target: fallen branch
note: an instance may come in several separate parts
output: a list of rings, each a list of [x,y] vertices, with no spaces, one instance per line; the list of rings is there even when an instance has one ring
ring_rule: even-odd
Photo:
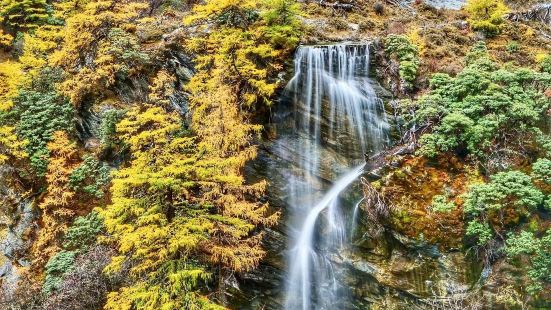
[[[370,224],[368,227],[368,231],[370,235],[375,237],[380,235],[384,230],[383,223],[387,221],[390,215],[391,204],[387,201],[385,197],[368,181],[364,177],[361,180],[363,186],[364,192],[364,198],[363,205],[366,207],[362,208],[366,213],[367,217]]]

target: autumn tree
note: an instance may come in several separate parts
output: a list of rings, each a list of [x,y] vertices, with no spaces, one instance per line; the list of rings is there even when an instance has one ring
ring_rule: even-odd
[[[13,100],[17,95],[17,91],[23,77],[20,65],[12,61],[0,62],[0,165],[6,163],[10,158],[12,162],[28,156],[25,150],[28,142],[20,139],[16,134],[16,129],[14,125],[3,122],[1,120],[12,108],[14,104]]]
[[[66,18],[66,25],[63,29],[63,39],[62,48],[54,52],[49,59],[51,65],[63,68],[70,76],[60,86],[62,93],[66,95],[75,106],[79,106],[86,96],[104,96],[117,80],[134,75],[142,65],[148,62],[148,55],[140,51],[135,34],[136,22],[142,11],[148,8],[148,4],[140,1],[88,1],[83,8]]]
[[[216,31],[191,39],[188,46],[191,50],[201,55],[196,58],[196,73],[188,85],[193,116],[191,128],[198,138],[197,145],[209,160],[205,163],[227,163],[220,170],[223,183],[218,182],[206,185],[206,196],[221,218],[245,216],[249,221],[250,228],[237,230],[222,221],[215,226],[214,238],[209,239],[210,263],[219,266],[219,290],[223,291],[224,279],[227,273],[245,271],[255,267],[264,253],[260,249],[260,235],[239,247],[234,247],[246,230],[258,225],[269,225],[275,222],[277,214],[268,217],[264,216],[265,211],[257,208],[252,203],[244,203],[245,196],[260,197],[264,192],[265,182],[246,186],[242,174],[245,164],[256,157],[256,148],[253,143],[260,133],[261,127],[250,122],[250,111],[261,104],[269,105],[271,97],[279,85],[272,78],[282,67],[280,58],[287,53],[293,44],[293,37],[299,33],[299,25],[296,21],[296,7],[288,1],[274,1],[262,2],[246,0],[231,1],[209,1],[194,8],[194,13],[184,22],[191,24],[200,23],[215,27]],[[288,32],[289,41],[281,42],[281,32]],[[277,16],[278,12],[284,15]]]
[[[90,212],[92,207],[103,197],[103,191],[108,181],[108,171],[89,155],[82,159],[75,142],[71,141],[69,135],[63,131],[56,131],[53,135],[52,139],[47,145],[50,157],[47,168],[46,179],[46,189],[38,205],[41,212],[41,228],[33,245],[32,251],[34,258],[33,264],[35,271],[39,273],[46,262],[62,249],[63,239],[74,242],[76,232],[74,228],[67,237],[65,235],[75,217]],[[82,246],[82,240],[79,240],[79,246]]]
[[[285,32],[291,43],[298,43],[295,39],[300,32],[300,26],[296,21],[297,9],[288,2],[274,1],[262,2],[246,0],[231,1],[208,1],[203,5],[199,5],[194,8],[194,13],[184,21],[189,25],[201,21],[215,25],[217,31],[212,31],[206,36],[201,36],[191,39],[188,46],[191,51],[202,54],[196,58],[197,70],[196,76],[192,80],[189,88],[193,91],[198,88],[197,92],[204,92],[217,83],[223,83],[235,89],[236,105],[250,106],[258,102],[269,103],[269,99],[278,86],[278,82],[274,82],[269,78],[282,69],[281,58],[295,46],[279,41],[280,31]],[[200,83],[205,82],[210,79],[216,79],[215,83],[209,83],[201,88]],[[274,17],[279,12],[286,13],[278,18]]]
[[[468,0],[465,10],[470,14],[469,20],[473,28],[474,29],[483,31],[488,35],[494,35],[498,33],[501,25],[504,21],[503,16],[507,13],[508,9],[502,0]]]
[[[49,258],[60,250],[60,240],[64,233],[67,229],[71,219],[76,215],[78,211],[74,200],[76,193],[69,187],[69,179],[72,173],[80,164],[80,160],[77,148],[74,142],[70,141],[68,134],[62,131],[58,131],[54,133],[52,141],[46,144],[51,156],[47,169],[46,182],[48,187],[46,192],[40,202],[39,207],[41,211],[41,220],[42,224],[32,250],[34,258],[34,265],[39,268],[45,264]]]
[[[211,157],[205,149],[198,149],[194,138],[182,132],[182,123],[178,114],[164,111],[161,107],[146,106],[132,109],[117,126],[117,131],[130,147],[132,158],[130,165],[116,172],[112,187],[113,203],[102,212],[107,229],[118,248],[119,255],[115,257],[107,270],[116,273],[129,259],[134,263],[130,273],[134,276],[134,283],[110,294],[106,308],[111,309],[125,309],[132,306],[155,310],[162,305],[168,309],[198,309],[204,307],[215,307],[212,303],[198,294],[197,290],[201,283],[211,279],[211,266],[218,265],[230,270],[241,271],[249,270],[257,265],[264,254],[261,245],[261,235],[254,229],[259,225],[269,225],[275,222],[277,215],[265,216],[268,210],[266,205],[248,201],[247,196],[259,191],[256,186],[244,186],[235,162],[239,159]]]

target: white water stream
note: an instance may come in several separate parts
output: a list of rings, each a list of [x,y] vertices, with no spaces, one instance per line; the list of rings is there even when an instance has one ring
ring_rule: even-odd
[[[382,102],[376,95],[368,76],[370,60],[369,45],[344,45],[335,45],[300,47],[295,58],[295,74],[286,89],[294,111],[293,137],[279,140],[277,153],[293,162],[295,168],[288,176],[286,187],[287,195],[286,200],[290,208],[290,239],[286,285],[285,308],[291,310],[330,309],[347,298],[347,288],[340,281],[343,271],[332,259],[346,245],[349,220],[345,222],[345,214],[351,214],[354,206],[347,206],[345,197],[346,189],[355,186],[355,182],[363,171],[366,153],[381,149],[386,141],[388,127]]]

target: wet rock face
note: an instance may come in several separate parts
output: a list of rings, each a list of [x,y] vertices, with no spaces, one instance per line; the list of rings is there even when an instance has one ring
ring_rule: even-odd
[[[369,224],[365,212],[361,210],[357,233],[352,233],[343,250],[326,257],[335,268],[335,277],[343,289],[341,293],[347,297],[335,303],[335,307],[345,309],[377,307],[388,309],[404,309],[425,304],[423,300],[467,290],[472,282],[470,261],[459,252],[441,253],[438,248],[402,235],[388,232],[376,238],[368,236]],[[284,212],[278,228],[267,232],[265,240],[267,256],[257,270],[227,279],[227,285],[232,308],[241,309],[282,309],[285,302],[286,279],[285,274],[286,264],[289,254],[289,234],[294,232],[291,228],[292,221],[289,217],[290,207],[286,202],[293,188],[289,187],[291,177],[304,176],[295,161],[308,161],[307,154],[301,154],[300,136],[293,132],[281,130],[282,126],[293,126],[292,108],[281,102],[281,107],[271,120],[276,124],[266,126],[269,138],[261,144],[258,159],[248,166],[247,175],[250,183],[264,178],[270,185],[266,196],[272,208]],[[321,193],[336,176],[335,166],[347,167],[351,155],[340,152],[344,148],[328,148],[319,150],[322,154],[313,154],[319,158],[321,168],[315,176],[316,181],[308,182],[313,188],[313,193]],[[353,207],[359,198],[360,188],[353,188],[342,198],[348,201],[343,208]],[[323,142],[329,145],[352,143],[349,136],[334,136],[334,140],[328,139]],[[323,216],[318,222],[320,234],[323,234],[324,221]],[[318,196],[314,197],[304,197],[304,202],[320,200]],[[378,94],[386,92],[372,85]],[[322,136],[324,128],[329,126],[321,126]],[[353,227],[344,227],[348,230]]]
[[[33,207],[33,198],[26,198],[25,190],[19,186],[15,180],[15,172],[12,168],[5,166],[0,166],[0,203],[0,232],[1,236],[0,245],[0,300],[9,299],[14,293],[18,283],[20,272],[20,268],[28,265],[29,263],[25,258],[26,252],[30,245],[29,238],[31,234],[36,217],[36,213]]]
[[[424,298],[434,296],[446,296],[447,292],[457,289],[465,289],[464,273],[467,263],[460,255],[440,253],[437,248],[398,235],[386,234],[377,238],[368,237],[365,233],[368,229],[368,223],[365,219],[360,221],[357,233],[349,236],[348,244],[340,251],[331,253],[326,258],[334,268],[335,277],[344,297],[335,302],[336,307],[344,309],[373,306],[406,308]],[[337,175],[335,166],[349,167],[350,154],[341,151],[346,148],[330,147],[318,150],[322,154],[300,154],[302,138],[293,132],[279,130],[283,126],[291,126],[294,121],[292,117],[293,110],[282,101],[281,108],[272,120],[279,125],[267,128],[272,138],[261,145],[258,159],[247,167],[247,173],[250,183],[264,178],[271,184],[267,194],[271,207],[284,212],[278,228],[268,232],[265,239],[267,256],[258,269],[247,274],[239,275],[227,280],[230,293],[231,306],[240,309],[282,309],[284,302],[286,284],[285,272],[289,251],[289,233],[293,233],[289,216],[292,207],[286,203],[294,188],[289,187],[291,177],[304,176],[296,161],[308,161],[307,155],[320,158],[320,167],[314,181],[307,181],[313,188],[313,193],[321,193]],[[342,199],[348,201],[341,206],[347,211],[359,198],[360,188],[352,188]],[[323,142],[330,146],[340,143],[352,143],[349,136],[335,137],[334,141],[330,139]],[[316,197],[301,197],[297,203],[308,203],[319,200],[321,195],[312,194]],[[319,234],[324,234],[325,218],[318,220]],[[377,93],[386,93],[380,89],[374,87]],[[330,126],[322,126],[321,132],[323,137],[325,128]],[[343,227],[348,231],[353,227]]]

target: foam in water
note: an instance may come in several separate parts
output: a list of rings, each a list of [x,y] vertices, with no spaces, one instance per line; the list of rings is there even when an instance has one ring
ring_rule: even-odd
[[[369,78],[369,45],[330,45],[302,47],[298,50],[295,59],[295,75],[286,87],[287,95],[293,103],[294,112],[293,139],[280,139],[276,152],[283,154],[293,162],[294,172],[289,175],[287,187],[288,193],[286,199],[291,211],[291,225],[286,291],[286,309],[327,309],[335,306],[335,302],[345,298],[345,288],[339,283],[338,276],[342,271],[332,263],[331,256],[346,244],[346,223],[343,218],[341,199],[343,193],[361,175],[364,164],[357,166],[357,162],[363,162],[365,153],[380,149],[386,140],[388,127],[382,102],[376,95]],[[329,181],[334,185],[328,189],[322,180]]]

